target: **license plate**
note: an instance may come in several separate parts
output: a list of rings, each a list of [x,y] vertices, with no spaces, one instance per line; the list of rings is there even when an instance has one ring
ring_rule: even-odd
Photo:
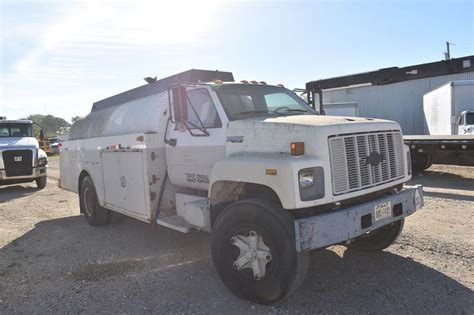
[[[375,206],[375,221],[377,221],[391,216],[392,214],[392,209],[390,201],[383,203]]]

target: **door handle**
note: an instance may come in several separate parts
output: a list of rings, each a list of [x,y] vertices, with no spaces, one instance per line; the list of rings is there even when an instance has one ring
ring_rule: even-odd
[[[167,140],[167,144],[169,144],[171,146],[176,146],[177,142],[177,139],[175,138],[171,138]]]

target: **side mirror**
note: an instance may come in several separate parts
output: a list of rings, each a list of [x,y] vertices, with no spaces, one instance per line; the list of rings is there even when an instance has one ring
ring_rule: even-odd
[[[43,129],[41,129],[39,135],[39,139],[42,141],[44,141],[44,133]]]
[[[188,119],[187,102],[187,97],[186,88],[183,86],[177,86],[172,88],[173,102],[174,118],[176,122],[186,121]]]

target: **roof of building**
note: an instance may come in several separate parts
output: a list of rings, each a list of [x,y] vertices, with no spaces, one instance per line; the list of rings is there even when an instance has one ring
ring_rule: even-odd
[[[306,83],[306,89],[316,91],[333,88],[350,86],[363,84],[384,85],[411,80],[419,79],[466,72],[474,72],[474,55],[422,64],[414,65],[400,68],[398,67],[392,67],[368,72],[337,77],[312,81]]]
[[[224,72],[216,70],[202,70],[192,69],[161,79],[157,80],[154,82],[146,84],[94,103],[91,112],[97,111],[117,105],[162,92],[168,89],[170,85],[178,82],[183,83],[211,82],[215,80],[219,80],[227,82],[234,82],[233,74],[230,72]]]

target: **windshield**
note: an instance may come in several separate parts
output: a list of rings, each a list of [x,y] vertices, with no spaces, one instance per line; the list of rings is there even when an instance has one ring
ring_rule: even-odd
[[[9,124],[0,124],[0,137],[32,137],[32,128],[30,124],[19,124],[11,123]]]
[[[240,84],[225,85],[213,86],[219,97],[222,104],[230,120],[234,120],[252,117],[266,117],[296,115],[313,115],[318,114],[300,98],[289,90],[281,87],[260,85]]]
[[[468,113],[466,116],[466,125],[474,125],[474,112],[472,113]]]

